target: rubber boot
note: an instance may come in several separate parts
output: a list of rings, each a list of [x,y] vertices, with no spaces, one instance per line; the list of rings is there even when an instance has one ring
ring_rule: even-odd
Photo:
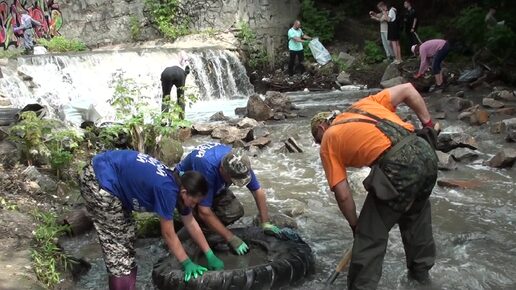
[[[132,269],[130,274],[129,275],[119,276],[109,276],[109,290],[136,290],[136,285],[137,267],[133,268],[135,269]]]

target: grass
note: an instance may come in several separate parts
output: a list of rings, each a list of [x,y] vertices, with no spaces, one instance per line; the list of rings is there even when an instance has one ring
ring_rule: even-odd
[[[3,58],[11,59],[12,58],[16,58],[22,55],[23,51],[19,49],[12,50],[10,49],[8,50],[0,50],[0,59]]]
[[[68,39],[62,36],[58,36],[50,39],[51,40],[43,39],[38,39],[38,44],[45,46],[50,52],[56,52],[60,53],[67,52],[76,52],[83,51],[87,50],[87,46],[81,41],[76,39]]]

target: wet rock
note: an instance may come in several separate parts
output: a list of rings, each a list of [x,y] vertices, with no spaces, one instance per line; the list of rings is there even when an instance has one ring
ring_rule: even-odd
[[[386,68],[383,75],[382,74],[381,82],[387,81],[397,77],[400,77],[401,75],[398,65],[391,63]]]
[[[504,148],[488,161],[486,165],[497,168],[503,168],[512,167],[516,160],[516,148]]]
[[[475,138],[471,136],[464,133],[452,133],[442,132],[438,137],[437,149],[443,152],[448,152],[456,148],[468,148],[474,150],[478,149],[478,144],[475,139]]]
[[[11,141],[3,140],[5,141],[0,141],[0,164],[2,164],[6,167],[10,167],[14,166],[17,162],[19,162],[21,158],[21,154],[14,143],[10,142]]]
[[[183,142],[191,138],[192,136],[192,129],[190,128],[179,128],[176,133],[175,135],[178,140]]]
[[[266,146],[271,143],[271,139],[267,137],[260,137],[247,143],[246,146],[250,146],[248,147],[255,146],[259,148],[262,148]]]
[[[27,81],[28,82],[33,81],[33,77],[27,74],[26,73],[19,70],[17,72],[19,76],[20,76],[23,81]]]
[[[446,119],[447,115],[446,112],[435,112],[437,113],[433,113],[432,116],[435,119]]]
[[[251,118],[245,117],[245,118],[241,120],[237,123],[237,127],[240,128],[251,128],[251,129],[258,126],[260,124],[256,120]]]
[[[242,140],[246,141],[248,140],[247,136],[251,130],[248,128],[244,129],[240,129],[235,127],[229,126],[221,126],[216,128],[215,128],[211,134],[211,137],[217,139],[221,139],[221,142],[227,144],[231,144],[235,142],[237,140]]]
[[[443,187],[449,188],[453,188],[468,189],[477,188],[481,185],[479,181],[478,180],[474,180],[454,179],[440,179],[438,180],[437,181],[437,185]]]
[[[477,67],[473,69],[466,70],[459,76],[458,81],[461,82],[468,83],[476,80],[482,76],[483,72],[482,68],[481,67]]]
[[[450,154],[444,153],[440,151],[436,151],[436,152],[438,159],[438,169],[443,170],[453,170],[457,169],[457,165],[455,161]]]
[[[245,148],[247,143],[241,140],[236,140],[233,144],[233,148]]]
[[[270,135],[270,133],[266,127],[264,126],[255,126],[250,133],[252,134],[252,139],[256,139],[262,137],[266,137]]]
[[[158,146],[158,150],[156,158],[161,161],[168,166],[172,166],[179,162],[184,152],[181,142],[172,138],[168,137],[164,137],[159,141]]]
[[[407,81],[404,77],[400,76],[387,80],[383,81],[380,83],[381,87],[385,88],[389,88],[394,86],[406,83]]]
[[[93,229],[93,222],[88,213],[86,207],[82,206],[71,210],[57,219],[64,225],[68,225],[70,229],[70,235],[77,236],[87,232]]]
[[[299,116],[298,114],[294,113],[285,113],[285,117],[289,119],[296,118]]]
[[[238,107],[236,108],[235,109],[235,115],[239,116],[243,116],[247,115],[247,107]]]
[[[266,94],[264,102],[275,112],[290,112],[292,105],[290,98],[286,95],[276,91],[267,91]]]
[[[259,95],[255,94],[251,96],[250,95],[247,105],[247,116],[254,119],[258,121],[265,121],[269,119],[273,116],[273,114],[272,110]]]
[[[506,141],[509,142],[516,142],[516,127],[514,126],[509,128],[508,128],[507,132]]]
[[[248,151],[248,155],[252,157],[257,157],[260,153],[261,152],[259,148],[256,146],[249,146]]]
[[[66,270],[70,272],[70,273],[72,277],[73,281],[79,281],[82,276],[88,273],[91,268],[92,267],[90,263],[82,258],[78,258],[69,256],[68,258],[70,263],[69,264],[69,268]],[[62,289],[69,289],[71,288],[67,288],[63,287]],[[76,285],[70,285],[72,287]]]
[[[22,173],[27,179],[32,181],[36,181],[41,188],[42,191],[46,193],[55,193],[57,189],[57,184],[53,179],[46,175],[39,172],[37,168],[33,166],[28,166]]]
[[[339,59],[337,60],[343,61],[345,66],[347,67],[351,66],[354,62],[356,58],[353,56],[349,54],[344,52],[340,52],[337,58]]]
[[[457,119],[467,122],[471,125],[475,126],[476,125],[481,125],[486,123],[489,119],[489,115],[486,111],[479,108],[472,112],[468,111],[460,113]]]
[[[516,101],[516,97],[514,94],[514,92],[506,90],[501,90],[503,91],[495,91],[491,93],[488,97],[490,98],[494,98],[495,100],[504,101]]]
[[[351,85],[352,83],[350,79],[350,74],[344,71],[342,71],[337,77],[337,82],[338,82],[340,86],[345,85]]]
[[[285,114],[281,112],[276,112],[278,113],[274,113],[273,118],[275,120],[282,120],[286,119],[286,115]]]
[[[294,218],[299,216],[305,213],[306,211],[306,204],[298,200],[294,199],[288,199],[284,201],[284,202],[287,207],[284,208],[280,210],[282,213],[290,217]]]
[[[210,116],[209,121],[215,122],[218,121],[227,121],[229,118],[227,116],[226,117],[222,111],[220,111]]]
[[[465,95],[464,91],[460,90],[462,91],[459,91],[455,93],[455,97],[462,98],[466,97],[465,96]]]
[[[297,222],[292,218],[284,214],[280,213],[276,214],[270,214],[269,217],[270,222],[277,226],[281,228],[286,227],[296,229],[298,228]],[[256,216],[253,222],[255,225],[259,226],[260,222],[258,216]]]
[[[482,105],[486,107],[493,108],[500,108],[504,107],[504,103],[496,100],[492,98],[484,98],[482,101]]]
[[[473,102],[469,100],[464,99],[457,97],[443,97],[441,101],[438,106],[439,111],[448,112],[459,112],[465,109],[469,108],[473,106]]]
[[[504,108],[496,110],[496,113],[504,115],[513,116],[515,116],[516,114],[516,107],[507,107],[509,108]]]
[[[454,160],[461,162],[467,161],[471,161],[477,159],[479,155],[476,151],[466,148],[459,148],[452,150],[450,153]]]
[[[502,122],[495,122],[490,124],[490,133],[495,134],[500,134],[502,131]]]
[[[207,123],[197,123],[199,124],[194,124],[192,127],[192,131],[194,134],[203,135],[209,135],[213,132],[212,131],[218,126],[213,124]]]

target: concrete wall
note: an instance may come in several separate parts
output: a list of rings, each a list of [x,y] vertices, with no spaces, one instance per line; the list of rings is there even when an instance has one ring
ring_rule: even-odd
[[[131,18],[139,19],[141,30],[141,40],[147,40],[159,37],[158,33],[150,24],[144,13],[144,0],[58,0],[63,17],[64,25],[59,32],[67,37],[80,38],[91,46],[127,42],[131,41]],[[267,46],[280,47],[286,43],[286,33],[292,22],[299,15],[300,5],[299,0],[182,0],[186,1],[194,1],[194,11],[189,11],[194,17],[193,28],[199,30],[208,29],[225,30],[236,26],[240,20],[248,22],[250,26]],[[205,1],[205,5],[198,4]]]

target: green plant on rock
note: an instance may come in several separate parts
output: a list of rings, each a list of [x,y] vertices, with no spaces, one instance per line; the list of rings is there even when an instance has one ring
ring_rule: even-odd
[[[331,56],[332,58],[332,62],[338,67],[339,71],[339,72],[346,71],[348,68],[348,64],[336,54],[332,54]]]
[[[481,7],[474,5],[468,7],[461,10],[460,15],[456,18],[455,22],[455,26],[459,32],[463,40],[467,45],[476,50],[483,46],[485,38],[485,11]],[[472,29],[474,29],[474,33],[472,33]]]
[[[68,169],[74,158],[74,152],[78,147],[83,138],[79,135],[77,131],[73,130],[57,130],[50,133],[48,139],[46,143],[50,151],[50,164],[55,173],[58,178],[61,178],[63,170]]]
[[[41,155],[50,155],[44,143],[44,136],[50,132],[52,128],[49,121],[38,117],[35,112],[31,111],[21,113],[21,121],[11,128],[10,134],[9,138],[20,146],[22,155],[29,165],[32,165],[36,158]]]
[[[83,51],[87,50],[87,46],[81,41],[76,39],[69,39],[62,36],[57,36],[50,39],[41,38],[37,40],[39,44],[44,46],[51,52],[58,52],[62,53],[67,52],[76,52]]]
[[[35,212],[34,216],[37,222],[39,223],[34,233],[34,245],[31,254],[34,270],[38,279],[45,284],[48,288],[52,288],[61,281],[61,272],[66,270],[69,266],[69,258],[61,249],[57,243],[57,239],[61,236],[69,232],[69,226],[57,224],[57,216],[53,213],[45,212]]]
[[[150,12],[153,23],[155,23],[162,34],[167,38],[173,40],[180,36],[182,36],[190,33],[189,26],[189,18],[181,4],[181,0],[146,0],[145,3]]]
[[[242,45],[248,56],[248,64],[251,69],[259,69],[264,67],[267,63],[269,58],[267,52],[264,48],[262,44],[258,43],[256,34],[251,28],[247,22],[241,21],[238,24],[239,31],[236,36],[240,41]]]
[[[312,37],[318,37],[322,41],[331,41],[334,36],[336,21],[336,19],[330,15],[330,12],[316,8],[313,0],[302,0],[301,5],[301,19],[303,27],[303,32]]]
[[[366,40],[365,43],[364,50],[365,58],[365,62],[369,63],[369,64],[373,63],[377,63],[383,60],[384,58],[384,54],[382,50],[379,45],[375,42]]]
[[[133,41],[137,41],[140,37],[141,35],[140,22],[138,17],[133,15],[133,16],[130,17],[130,24],[131,38]]]
[[[15,211],[19,209],[18,208],[17,204],[5,199],[4,197],[0,197],[0,208],[3,209],[11,211]]]

